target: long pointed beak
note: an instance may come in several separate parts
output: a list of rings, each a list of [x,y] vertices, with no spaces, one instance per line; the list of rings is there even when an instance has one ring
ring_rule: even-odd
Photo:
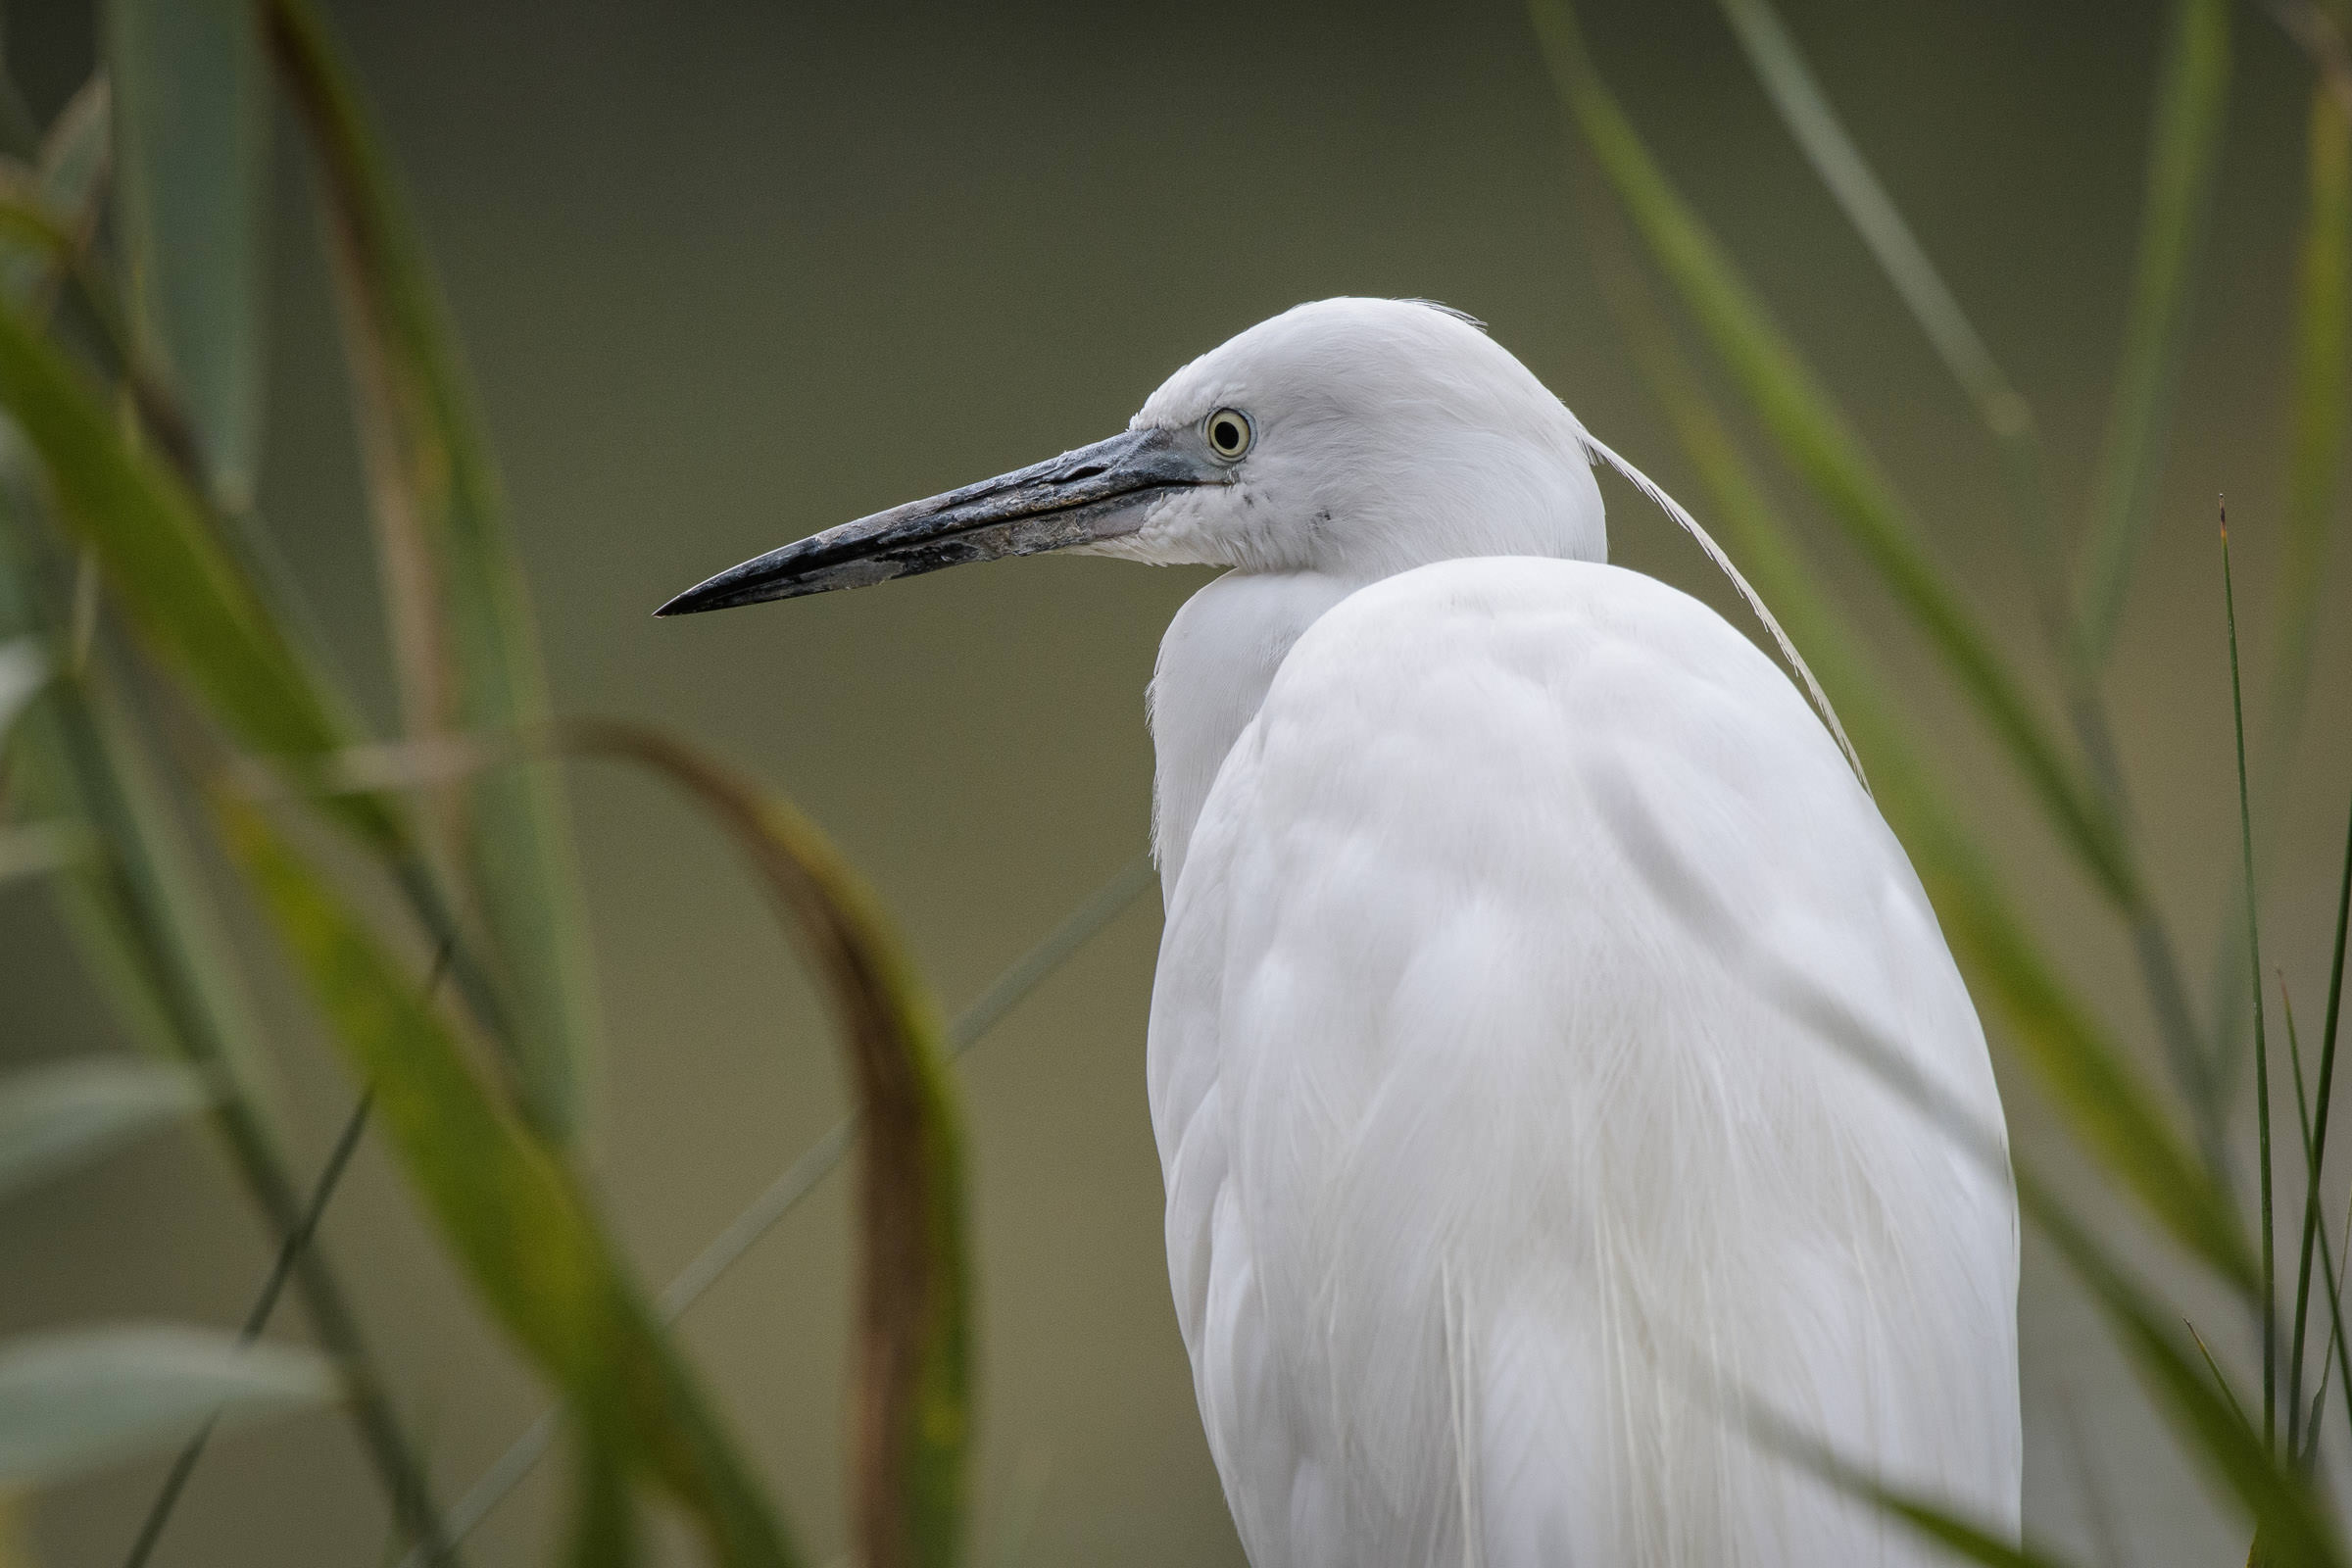
[[[1102,543],[1138,531],[1154,502],[1182,488],[1230,481],[1230,471],[1213,460],[1198,430],[1134,429],[1034,466],[843,524],[736,565],[678,595],[654,612],[660,616],[677,615],[866,585],[962,564]]]

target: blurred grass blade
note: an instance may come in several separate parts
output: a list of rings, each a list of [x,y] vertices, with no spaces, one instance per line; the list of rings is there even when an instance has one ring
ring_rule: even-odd
[[[1951,1557],[1996,1568],[2063,1568],[2064,1560],[2029,1546],[2017,1545],[1928,1496],[1888,1485],[1804,1434],[1781,1415],[1752,1407],[1747,1408],[1745,1425],[1769,1448],[1808,1470],[1829,1485],[1902,1520],[1925,1538],[1943,1546]]]
[[[710,811],[760,874],[784,916],[795,923],[825,981],[845,1031],[865,1132],[860,1189],[861,1274],[852,1463],[855,1530],[864,1562],[875,1568],[947,1568],[959,1554],[969,1428],[967,1401],[967,1300],[957,1132],[934,1009],[871,898],[827,842],[789,805],[662,732],[633,724],[582,721],[564,726],[565,749],[634,761],[666,776]]]
[[[2136,868],[2115,825],[2061,752],[2012,671],[1927,554],[1907,511],[1816,377],[1655,163],[1597,74],[1566,0],[1530,0],[1530,11],[1559,92],[1659,263],[1784,452],[1894,593],[2003,743],[2064,841],[2111,896],[2129,907],[2141,898]]]
[[[2320,1187],[2329,1127],[2347,939],[2347,924],[2352,921],[2352,812],[2348,812],[2321,1047],[2313,1107],[2304,1212],[2300,1236],[2290,1367],[2290,1388],[2300,1375],[2315,1244],[2325,1247],[2320,1206]],[[2352,1394],[2352,1379],[2347,1379],[2347,1392]],[[2340,1339],[2340,1326],[2330,1331]]]
[[[239,1347],[225,1335],[173,1326],[123,1326],[71,1331],[0,1342],[0,1488],[49,1483],[154,1448],[172,1445],[209,1420],[240,1421],[323,1403],[335,1396],[335,1381],[325,1362],[311,1352],[275,1344]]]
[[[2305,1423],[2300,1400],[2309,1285],[2308,1276],[2299,1278],[2289,1362],[2287,1393],[2288,1453],[2302,1464],[2316,1448],[2318,1426],[2326,1395],[2328,1361],[2344,1343],[2339,1281],[2331,1261],[2325,1258],[2328,1247],[2324,1233],[2314,1224],[2309,1231],[2318,1238],[2324,1256],[2323,1282],[2328,1294],[2330,1334],[2322,1353],[2323,1378]],[[2313,1109],[2307,1095],[2300,1043],[2291,1003],[2280,976],[2280,1002],[2285,1024],[2307,1176],[2305,1210],[2307,1222],[2315,1217],[2321,1199],[2319,1190],[2324,1142],[2315,1128]],[[2309,1441],[2300,1436],[2307,1429]]]
[[[259,20],[251,0],[104,0],[104,37],[114,98],[117,228],[133,326],[142,362],[158,371],[190,422],[213,498],[226,513],[240,513],[252,504],[260,453],[266,349],[263,333],[270,107]]]
[[[435,283],[373,128],[318,15],[306,0],[268,0],[270,46],[314,149],[338,287],[410,733],[529,731],[545,719],[550,706],[526,589],[506,521],[504,503]],[[512,992],[512,1025],[526,1106],[535,1126],[563,1140],[580,1125],[597,1032],[584,907],[559,772],[549,763],[485,770],[444,811]]]
[[[0,826],[0,885],[22,877],[44,875],[90,859],[98,849],[93,839],[79,824],[62,819],[16,826]]]
[[[2324,81],[2312,90],[2307,138],[2307,197],[2297,269],[2289,474],[2284,544],[2273,614],[2278,640],[2271,682],[2270,740],[2264,751],[2274,766],[2283,760],[2299,730],[2308,689],[2312,649],[2340,488],[2346,424],[2352,414],[2347,395],[2347,362],[2352,360],[2352,122],[2341,99]]]
[[[95,227],[98,216],[94,199],[112,160],[112,97],[109,76],[102,71],[93,74],[61,110],[41,141],[38,169],[43,192],[61,211],[78,216],[85,227]]]
[[[157,657],[197,691],[225,725],[256,753],[298,765],[339,747],[348,733],[343,715],[310,674],[208,523],[200,505],[174,474],[153,458],[132,448],[98,396],[14,303],[0,301],[0,408],[13,417],[48,473],[60,521],[100,560],[123,609]],[[396,817],[378,797],[340,797],[330,808],[367,842],[397,858],[405,854],[405,836]]]
[[[69,1060],[0,1076],[0,1198],[105,1154],[164,1123],[202,1108],[210,1097],[200,1076],[183,1066],[122,1059]]]
[[[2254,1290],[2260,1273],[2229,1206],[2104,1033],[2041,957],[1896,717],[1896,709],[1850,632],[1806,572],[1780,521],[1648,302],[1624,247],[1596,246],[1596,267],[1637,360],[1701,475],[1732,540],[1830,690],[1871,767],[1877,804],[1906,849],[1976,995],[2008,1026],[2008,1037],[2075,1137],[2171,1235],[2242,1289]]]
[[[48,678],[48,662],[37,640],[29,637],[21,637],[0,645],[0,748],[4,746],[18,716]]]
[[[636,1516],[625,1474],[612,1464],[610,1453],[593,1442],[575,1444],[575,1500],[565,1560],[575,1568],[631,1568],[641,1557]]]
[[[2051,632],[2060,633],[2065,625],[2060,561],[2038,441],[2030,408],[2007,378],[1833,109],[1780,15],[1768,0],[1719,0],[1756,74],[1816,172],[1841,207],[1948,370],[1971,399],[2001,456]]]
[[[55,884],[66,922],[101,989],[131,1030],[159,1053],[193,1065],[221,1091],[214,1102],[213,1122],[258,1208],[281,1241],[301,1228],[302,1205],[275,1133],[270,1077],[239,974],[221,950],[223,925],[140,737],[93,664],[78,678],[63,678],[29,718],[22,780],[42,803],[86,824],[104,850]],[[379,1473],[400,1526],[420,1542],[444,1540],[423,1464],[410,1444],[335,1271],[315,1246],[302,1250],[292,1273],[318,1339],[343,1368],[353,1419]],[[18,547],[33,525],[12,434],[0,423],[0,636],[41,627],[37,598]]]
[[[374,1086],[377,1118],[418,1194],[486,1304],[545,1374],[568,1395],[594,1437],[622,1467],[647,1471],[687,1510],[713,1558],[734,1568],[798,1561],[698,1384],[655,1323],[576,1186],[553,1152],[476,1078],[459,1042],[327,884],[249,806],[224,798],[216,802],[226,839],[357,1076]]]
[[[2275,1281],[2275,1240],[2271,1111],[2257,889],[2247,775],[2242,693],[2226,508],[2221,516],[2221,544],[2241,837],[2241,870],[2254,1025],[2258,1176],[2260,1200],[2262,1288],[2260,1320],[2264,1370],[2263,1429],[2266,1445],[2275,1439],[2278,1350]]]
[[[71,254],[87,252],[100,219],[96,198],[111,153],[111,93],[103,70],[94,74],[60,112],[39,146],[32,183],[39,207],[24,201],[28,217],[52,219],[58,230],[53,236],[39,231],[50,225],[21,220],[13,226],[22,245],[0,259],[0,286],[12,297],[28,304],[66,271]]]
[[[2176,385],[2184,349],[2194,274],[2208,221],[2226,126],[2230,70],[2230,0],[2174,0],[2156,103],[2139,239],[2122,357],[2079,579],[2076,660],[2084,670],[2097,670],[2111,647],[2133,559],[2152,521]]]
[[[2020,1179],[2020,1200],[2089,1290],[2148,1391],[2172,1416],[2174,1427],[2203,1452],[2208,1465],[2239,1498],[2254,1522],[2262,1562],[2270,1567],[2339,1565],[2343,1559],[2328,1519],[2290,1461],[2275,1453],[2234,1408],[2234,1400],[2215,1388],[2163,1330],[2149,1298],[2122,1275],[2084,1228],[2074,1222],[2044,1189]]]
[[[2183,1318],[2183,1326],[2211,1378],[2214,1386],[2223,1396],[2233,1415],[2241,1425],[2251,1426],[2227,1378],[2203,1338],[2195,1328],[2193,1323]]]
[[[104,992],[135,1038],[159,1054],[192,1063],[208,1073],[225,1073],[241,1111],[255,1120],[253,1157],[268,1164],[273,1156],[276,1082],[260,1051],[251,1003],[220,938],[221,921],[152,759],[97,668],[54,679],[48,698],[23,720],[17,783],[21,804],[44,818],[9,836],[16,870],[70,870],[55,889],[68,926]],[[12,431],[0,426],[0,634],[37,647],[42,623],[17,536],[35,527],[26,460]]]

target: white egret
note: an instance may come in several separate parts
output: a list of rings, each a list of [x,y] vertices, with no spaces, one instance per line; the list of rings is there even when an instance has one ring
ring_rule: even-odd
[[[1255,1568],[1900,1564],[1933,1556],[1900,1527],[1758,1439],[1759,1410],[1891,1483],[1928,1492],[2013,1535],[2021,1486],[2014,1193],[1882,1080],[1756,990],[1666,902],[1622,834],[1627,808],[1763,950],[1881,1033],[1951,1102],[1995,1130],[2001,1111],[1980,1026],[1919,882],[1829,731],[1766,655],[1695,599],[1608,564],[1594,455],[1617,462],[1522,365],[1464,317],[1421,302],[1340,299],[1295,308],[1179,369],[1117,436],[1016,472],[841,526],[727,570],[662,608],[678,613],[877,582],[966,561],[1058,549],[1230,568],[1185,604],[1165,637],[1149,698],[1156,763],[1154,837],[1167,909],[1147,1050],[1173,1293],[1208,1440],[1243,1542]]]

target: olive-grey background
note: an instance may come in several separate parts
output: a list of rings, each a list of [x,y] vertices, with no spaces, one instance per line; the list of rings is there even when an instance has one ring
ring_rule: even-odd
[[[852,595],[659,624],[650,607],[710,571],[815,528],[1108,434],[1182,361],[1295,301],[1340,293],[1428,295],[1474,312],[1612,444],[1691,491],[1593,296],[1561,119],[1515,6],[429,3],[333,8],[404,167],[466,343],[509,486],[561,708],[675,722],[786,787],[848,849],[900,918],[946,1006],[956,1006],[1145,842],[1151,763],[1141,701],[1159,631],[1200,575],[1083,560],[1010,562]],[[1238,1563],[1167,1299],[1140,1058],[1158,911],[1148,897],[1004,1024],[963,1068],[981,1305],[980,1542],[1035,1563]],[[1856,132],[2043,420],[2071,514],[2080,514],[2124,306],[2161,7],[2077,0],[1788,0],[1788,16]],[[823,1021],[751,885],[698,820],[643,781],[593,770],[572,777],[610,1031],[600,1180],[646,1278],[664,1280],[839,1113],[844,1102]],[[2308,71],[2257,8],[2241,11],[2231,140],[2158,531],[2138,579],[2111,688],[2158,873],[2203,970],[2235,840],[2212,497],[2230,495],[2257,669],[2283,457],[2281,387]],[[2037,671],[2025,579],[1985,442],[1778,125],[1706,0],[1591,0],[1596,52],[1641,124],[1918,499],[1936,549]],[[266,1241],[202,1136],[174,1133],[0,1210],[0,1331],[117,1314],[236,1321],[266,1263]],[[819,1561],[841,1549],[839,1368],[847,1307],[845,1187],[836,1181],[777,1230],[687,1320],[686,1337]],[[2140,1563],[2238,1561],[2244,1543],[2180,1462],[2056,1267],[2029,1242],[2024,1312],[2031,1522],[2080,1546],[2097,1494]],[[362,690],[388,715],[372,563],[298,148],[281,135],[268,512]],[[538,1389],[486,1327],[370,1148],[325,1230],[453,1498],[540,1408]],[[322,1413],[219,1443],[195,1478],[159,1563],[363,1562],[381,1550],[384,1509],[343,1424]],[[1821,562],[1886,643],[1890,667],[2044,931],[2132,1025],[2125,957],[1946,690],[1817,526]],[[2314,1018],[2350,749],[2341,569],[2329,590],[2305,769],[2263,829],[2280,848],[2265,934]],[[119,1044],[36,891],[0,888],[1,1061]],[[139,1463],[40,1499],[33,1542],[52,1564],[117,1561],[162,1466]],[[275,981],[270,1014],[306,1161],[320,1157],[353,1090]],[[63,1],[9,9],[11,64],[44,112],[88,69],[89,13]],[[1725,602],[1693,551],[1617,485],[1609,489],[1616,559]],[[544,1557],[561,1495],[552,1464],[475,1538],[477,1563]],[[2049,1129],[2003,1061],[2019,1136],[2046,1146]]]

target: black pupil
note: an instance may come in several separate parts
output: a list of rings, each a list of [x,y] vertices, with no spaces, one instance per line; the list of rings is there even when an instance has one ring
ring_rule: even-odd
[[[1212,426],[1212,434],[1219,450],[1229,452],[1238,450],[1242,442],[1242,433],[1237,423],[1231,420],[1219,420]]]

